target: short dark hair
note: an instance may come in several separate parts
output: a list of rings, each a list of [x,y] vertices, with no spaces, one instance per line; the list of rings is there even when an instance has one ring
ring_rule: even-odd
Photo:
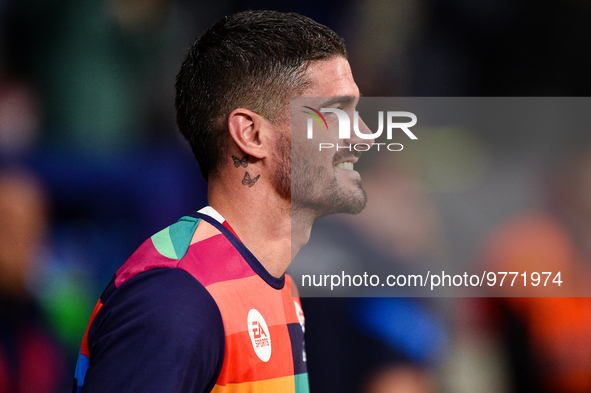
[[[189,49],[176,80],[176,99],[177,123],[181,132],[188,141],[196,157],[205,180],[220,168],[227,149],[228,128],[227,121],[230,113],[235,109],[241,107],[254,111],[272,122],[284,120],[290,97],[302,93],[310,83],[304,76],[310,61],[326,59],[336,56],[347,56],[343,39],[327,27],[299,14],[270,11],[246,11],[222,18],[199,37]]]

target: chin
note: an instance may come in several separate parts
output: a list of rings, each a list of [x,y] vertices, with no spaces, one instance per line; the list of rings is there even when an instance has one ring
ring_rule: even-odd
[[[361,186],[361,181],[357,180],[352,182],[348,181],[343,182],[335,177],[324,181],[316,180],[312,182],[298,184],[291,190],[292,202],[292,207],[297,206],[298,209],[308,209],[314,211],[317,217],[338,213],[357,214],[361,212],[365,207],[367,202],[367,197],[365,192]],[[313,192],[314,185],[319,185],[321,184],[326,186],[322,188],[316,188],[316,192]]]
[[[334,194],[330,199],[330,203],[326,205],[325,213],[321,215],[341,213],[352,214],[357,214],[364,210],[367,203],[367,196],[364,190],[359,186],[354,190],[352,190],[346,193],[340,193],[337,195]]]

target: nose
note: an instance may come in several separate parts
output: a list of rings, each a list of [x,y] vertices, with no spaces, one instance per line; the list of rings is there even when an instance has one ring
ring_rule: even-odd
[[[345,143],[354,145],[359,144],[364,144],[368,145],[367,150],[374,144],[375,140],[373,133],[367,126],[361,118],[356,112],[353,120],[351,123],[350,137],[344,140]],[[363,148],[365,151],[365,146]],[[362,136],[358,135],[361,134]]]

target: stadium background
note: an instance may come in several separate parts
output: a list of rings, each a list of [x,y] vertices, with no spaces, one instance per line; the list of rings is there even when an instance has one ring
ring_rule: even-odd
[[[12,391],[68,392],[77,349],[95,300],[116,269],[143,240],[187,212],[206,204],[205,184],[187,145],[182,141],[174,122],[174,78],[185,50],[199,33],[225,14],[247,9],[270,9],[299,12],[331,27],[345,38],[355,78],[364,96],[589,96],[591,91],[591,3],[581,0],[417,0],[301,1],[297,2],[241,1],[192,2],[185,0],[0,0],[0,173],[0,268],[0,393],[12,381]],[[519,306],[469,299],[435,299],[417,305],[413,300],[361,303],[326,300],[310,301],[308,317],[310,380],[315,391],[418,392],[590,391],[590,380],[580,376],[582,366],[591,366],[591,313],[587,304],[568,304],[573,313],[552,313],[566,306],[541,302],[529,321],[514,317]],[[399,173],[401,183],[408,186],[398,200],[417,214],[398,218],[401,232],[417,221],[410,239],[399,238],[401,253],[420,259],[412,243],[466,263],[480,258],[484,242],[504,242],[497,226],[526,211],[549,212],[563,211],[577,223],[568,234],[579,240],[591,223],[584,189],[561,193],[547,169],[565,166],[564,173],[581,172],[574,182],[591,181],[583,159],[549,165],[544,155],[519,156],[520,148],[541,142],[517,136],[513,157],[499,157],[484,147],[492,165],[476,181],[451,183],[455,186],[430,193],[429,205],[412,204],[421,185],[407,173]],[[450,150],[484,146],[507,135],[486,134],[456,135]],[[38,343],[22,350],[16,338],[28,325],[42,326],[51,350]],[[550,352],[551,345],[561,346],[564,361],[541,365],[532,359]],[[550,324],[548,336],[536,337],[534,322]],[[323,324],[322,317],[330,309],[338,325]],[[484,214],[478,202],[487,197],[494,199]],[[558,389],[541,377],[555,373]],[[570,143],[581,148],[583,129]],[[473,205],[453,203],[459,197],[474,201]],[[557,142],[560,132],[543,140],[547,144]],[[566,345],[551,338],[573,336]],[[33,378],[41,385],[14,382]],[[584,259],[591,262],[591,254],[581,249]],[[332,340],[340,347],[321,347]],[[435,235],[438,245],[429,244]],[[353,343],[351,337],[365,337]],[[322,348],[317,356],[312,348]]]

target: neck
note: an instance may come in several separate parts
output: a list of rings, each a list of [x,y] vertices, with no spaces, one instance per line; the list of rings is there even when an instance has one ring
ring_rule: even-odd
[[[313,220],[306,219],[301,213],[292,217],[291,202],[280,196],[262,178],[252,188],[246,187],[236,188],[236,182],[225,181],[210,179],[208,190],[208,196],[209,204],[221,214],[230,224],[237,235],[270,274],[276,277],[282,276],[301,247],[308,241]]]
[[[309,240],[313,223],[317,217],[311,210],[300,208],[296,205],[292,204],[291,208],[292,238],[292,251],[291,258],[293,260],[299,251]]]

